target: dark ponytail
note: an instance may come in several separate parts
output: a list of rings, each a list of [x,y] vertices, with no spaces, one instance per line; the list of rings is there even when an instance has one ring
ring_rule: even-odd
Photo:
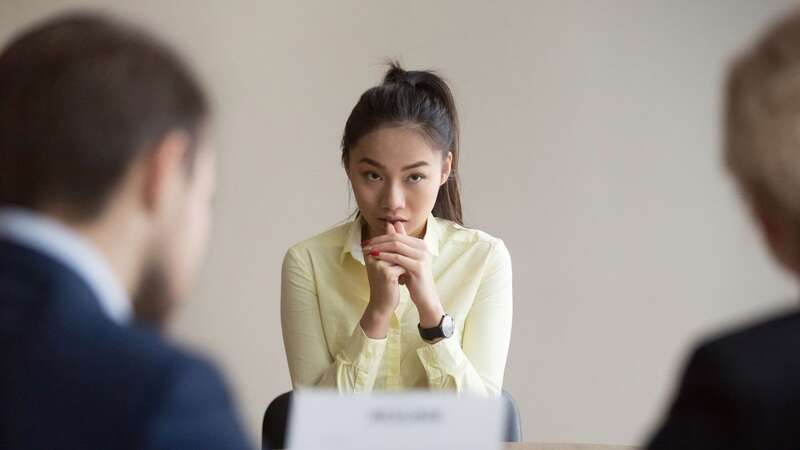
[[[381,127],[388,126],[408,126],[417,128],[424,133],[439,150],[452,153],[452,165],[450,177],[439,189],[438,195],[432,212],[434,216],[450,220],[459,224],[463,224],[458,175],[459,145],[459,122],[454,100],[450,89],[444,80],[431,71],[404,71],[397,62],[391,62],[382,84],[364,92],[350,114],[346,124],[342,141],[342,162],[347,168],[350,151],[363,136]]]

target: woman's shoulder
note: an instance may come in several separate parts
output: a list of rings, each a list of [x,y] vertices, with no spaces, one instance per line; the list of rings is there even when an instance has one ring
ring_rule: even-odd
[[[439,242],[440,250],[449,254],[473,258],[486,262],[486,267],[494,267],[489,270],[493,273],[502,270],[511,270],[511,255],[503,240],[479,229],[469,228],[451,221],[437,218],[441,235]]]
[[[493,236],[486,232],[475,228],[470,228],[449,220],[441,218],[435,218],[439,228],[442,241],[455,242],[467,244],[477,244],[486,243],[484,244],[494,245],[502,241],[500,238]]]
[[[469,228],[449,220],[440,218],[436,218],[437,223],[440,230],[440,242],[443,243],[465,246],[484,246],[490,249],[500,246],[504,247],[503,240],[484,231],[474,228]]]

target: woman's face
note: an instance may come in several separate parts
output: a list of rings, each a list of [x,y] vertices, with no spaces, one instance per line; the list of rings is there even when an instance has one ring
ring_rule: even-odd
[[[368,226],[368,239],[386,233],[386,222],[402,222],[405,229],[412,236],[420,237],[425,230],[426,220],[435,203],[439,188],[449,177],[452,159],[452,154],[448,152],[446,158],[442,158],[442,151],[436,149],[417,131],[411,128],[399,126],[379,128],[362,137],[350,152],[346,170],[351,183],[358,207]]]

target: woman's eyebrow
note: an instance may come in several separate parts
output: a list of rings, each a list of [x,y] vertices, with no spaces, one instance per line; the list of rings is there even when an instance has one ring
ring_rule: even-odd
[[[424,161],[420,161],[404,167],[403,166],[402,170],[408,170],[419,167],[424,166],[428,166],[429,164],[428,162]]]
[[[402,168],[403,171],[408,170],[423,166],[429,166],[429,163],[425,161],[418,161],[418,162],[408,165]],[[385,170],[385,166],[376,161],[366,157],[365,157],[360,160],[360,162],[372,165]]]
[[[369,158],[364,157],[358,162],[369,164],[377,167],[385,170],[385,166]]]

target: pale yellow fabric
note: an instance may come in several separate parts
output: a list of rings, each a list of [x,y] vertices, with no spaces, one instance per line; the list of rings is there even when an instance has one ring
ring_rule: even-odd
[[[482,396],[497,396],[501,391],[512,326],[512,272],[510,254],[502,241],[478,230],[468,229],[449,221],[429,216],[424,239],[432,256],[432,269],[437,291],[445,309],[456,321],[456,335],[431,345],[421,339],[417,329],[419,317],[406,288],[402,285],[400,303],[392,318],[387,338],[378,340],[367,338],[360,326],[360,319],[368,303],[370,291],[360,243],[362,223],[358,218],[291,247],[285,257],[282,270],[281,315],[284,341],[293,387],[313,386],[337,389],[343,393],[409,389],[448,390]]]

